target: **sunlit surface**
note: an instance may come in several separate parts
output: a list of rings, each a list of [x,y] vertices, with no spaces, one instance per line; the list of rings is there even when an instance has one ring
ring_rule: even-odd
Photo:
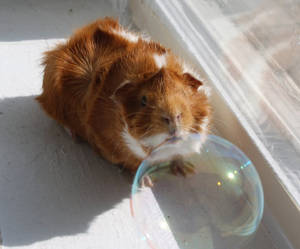
[[[206,142],[201,145],[201,135],[193,135],[184,140],[170,142],[153,152],[151,156],[142,163],[136,175],[132,189],[132,214],[136,221],[138,229],[140,230],[142,243],[149,243],[150,248],[171,248],[192,249],[196,248],[211,249],[229,249],[239,248],[249,241],[258,227],[262,217],[264,203],[262,186],[258,175],[250,160],[235,146],[219,137],[211,135],[206,138]],[[175,167],[172,158],[178,161],[187,174],[184,178]],[[162,160],[162,154],[170,155],[167,160]],[[177,155],[182,151],[186,154],[180,159]],[[152,204],[155,198],[160,211]],[[153,186],[149,187],[152,181]]]

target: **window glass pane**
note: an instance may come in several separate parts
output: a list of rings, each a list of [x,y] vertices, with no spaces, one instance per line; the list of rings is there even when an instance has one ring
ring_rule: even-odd
[[[162,1],[156,0],[159,9],[165,14],[163,22],[168,23],[170,28],[181,37],[179,41],[200,63],[218,90],[228,102],[251,136],[255,137],[278,177],[296,202],[300,203],[300,65],[300,2],[295,0],[208,0]]]

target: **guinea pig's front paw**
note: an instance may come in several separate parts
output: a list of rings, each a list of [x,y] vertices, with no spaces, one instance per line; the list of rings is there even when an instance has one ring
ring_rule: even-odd
[[[185,161],[184,162],[182,158],[177,158],[172,161],[170,165],[171,172],[175,175],[180,175],[185,177],[189,174],[195,174],[196,172],[194,166],[190,163]]]
[[[144,176],[141,181],[141,186],[144,187],[148,187],[152,188],[154,185],[152,180],[150,176]]]

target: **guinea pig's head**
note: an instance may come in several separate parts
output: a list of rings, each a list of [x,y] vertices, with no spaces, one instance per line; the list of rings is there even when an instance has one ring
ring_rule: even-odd
[[[183,137],[191,133],[207,133],[211,112],[207,97],[208,97],[202,82],[194,77],[191,73],[172,70],[162,67],[158,71],[143,78],[131,76],[131,78],[124,81],[122,85],[115,93],[115,99],[119,102],[122,107],[123,117],[129,132],[133,136],[145,147],[154,148],[166,140],[173,137]]]

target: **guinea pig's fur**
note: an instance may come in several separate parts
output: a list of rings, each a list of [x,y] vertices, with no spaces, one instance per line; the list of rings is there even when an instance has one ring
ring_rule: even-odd
[[[43,62],[44,66],[43,92],[37,99],[45,111],[62,125],[70,130],[73,135],[85,139],[97,149],[105,159],[116,164],[121,164],[128,169],[134,171],[151,150],[167,139],[173,136],[181,137],[191,133],[207,133],[211,114],[211,109],[208,102],[207,88],[195,73],[187,67],[185,63],[161,45],[143,37],[136,33],[130,32],[118,24],[118,22],[110,18],[104,18],[90,24],[76,31],[68,41],[45,53]]]

